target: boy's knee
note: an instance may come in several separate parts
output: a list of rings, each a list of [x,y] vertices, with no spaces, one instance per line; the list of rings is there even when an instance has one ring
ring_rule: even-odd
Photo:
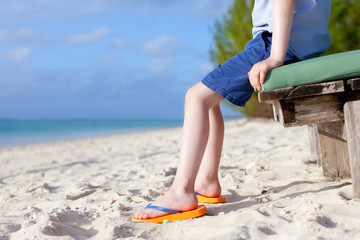
[[[206,86],[201,83],[199,83],[189,89],[186,94],[185,101],[185,107],[187,106],[200,105],[209,109],[217,105],[221,102],[222,98],[222,97],[206,87]]]
[[[198,97],[199,99],[198,93],[195,86],[191,87],[187,92],[185,98],[185,106],[188,106],[190,104],[194,104],[194,102],[198,102],[199,101]]]
[[[196,87],[194,86],[190,88],[189,88],[186,94],[186,99],[193,99],[191,98],[195,97],[196,93]]]
[[[205,103],[207,98],[206,94],[204,94],[202,87],[203,86],[199,86],[199,84],[192,86],[188,91],[187,91],[185,99],[185,102],[190,102],[194,104],[195,103]]]

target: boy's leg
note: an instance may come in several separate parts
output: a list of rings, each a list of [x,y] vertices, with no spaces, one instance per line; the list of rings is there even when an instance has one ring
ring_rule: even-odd
[[[195,191],[205,196],[210,197],[216,197],[220,196],[221,192],[221,188],[218,177],[218,172],[222,149],[223,145],[224,133],[224,122],[220,107],[218,104],[217,106],[211,108],[209,112],[210,128],[209,138],[200,168],[196,179],[195,186]]]
[[[221,96],[211,90],[201,83],[198,83],[187,92],[185,104],[185,113],[180,158],[176,175],[171,188],[167,191],[165,195],[154,202],[153,205],[159,206],[179,211],[186,211],[191,210],[197,207],[197,199],[194,190],[195,181],[205,150],[209,135],[209,110],[220,103],[223,99]],[[163,214],[163,212],[151,209],[143,209],[135,213],[135,218],[152,218]]]

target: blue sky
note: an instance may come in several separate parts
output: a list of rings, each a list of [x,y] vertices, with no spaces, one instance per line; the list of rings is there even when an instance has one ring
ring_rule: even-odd
[[[209,60],[209,51],[213,43],[211,30],[216,19],[221,19],[231,4],[232,0],[73,0],[0,0],[0,118],[181,118],[183,114],[183,106],[184,96],[188,88],[202,79],[205,74],[213,68]]]

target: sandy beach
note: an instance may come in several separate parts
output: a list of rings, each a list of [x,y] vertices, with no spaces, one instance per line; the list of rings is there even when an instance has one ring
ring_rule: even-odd
[[[133,239],[307,239],[360,239],[360,200],[352,200],[352,187],[350,179],[330,179],[322,176],[322,170],[311,157],[306,126],[286,129],[279,124],[271,121],[243,119],[226,123],[225,141],[219,174],[224,196],[228,199],[226,203],[207,205],[208,212],[205,216],[195,219],[160,224],[144,223],[133,223],[130,218],[136,210],[145,206],[156,198],[170,186],[174,177],[178,160],[181,137],[181,129],[177,128],[90,139],[33,145],[0,149],[0,239]]]

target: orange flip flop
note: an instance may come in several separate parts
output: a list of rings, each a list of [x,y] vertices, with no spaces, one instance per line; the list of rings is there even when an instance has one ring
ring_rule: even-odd
[[[195,192],[196,195],[199,203],[222,203],[226,202],[226,198],[224,197],[208,197],[204,196],[199,193]]]
[[[194,193],[196,194],[198,201],[198,203],[224,203],[226,202],[226,198],[224,197],[207,197],[197,192]],[[165,193],[161,193],[161,196],[165,195]]]
[[[199,205],[196,209],[188,211],[182,212],[177,211],[157,206],[154,206],[150,204],[144,208],[148,208],[153,209],[161,211],[165,213],[166,214],[158,217],[146,219],[140,219],[133,217],[132,216],[132,221],[135,222],[143,222],[160,223],[164,223],[162,222],[166,220],[169,221],[173,221],[189,219],[199,217],[205,215],[207,210],[206,209],[205,205]]]

